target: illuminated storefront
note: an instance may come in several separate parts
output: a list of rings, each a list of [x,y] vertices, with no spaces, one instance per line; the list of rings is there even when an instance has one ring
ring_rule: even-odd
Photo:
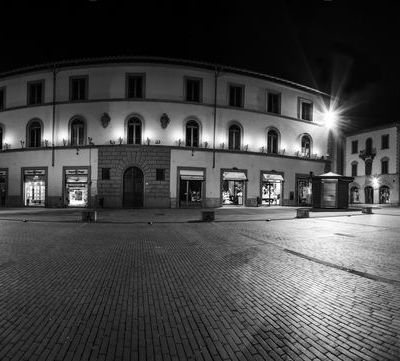
[[[23,183],[24,201],[24,205],[30,207],[44,207],[46,202],[47,180],[47,174],[45,169],[23,169]]]
[[[245,183],[247,180],[246,172],[242,171],[233,171],[222,171],[222,205],[234,205],[241,206],[245,205]]]
[[[261,205],[282,205],[282,186],[283,178],[281,174],[277,174],[263,173],[261,179]]]
[[[188,169],[179,169],[179,207],[203,207],[204,181],[205,181],[204,170]]]
[[[66,206],[71,207],[88,207],[88,198],[89,194],[88,189],[88,169],[81,169],[75,168],[73,169],[64,169],[65,189],[65,194]]]
[[[298,177],[297,180],[297,201],[298,205],[303,206],[311,206],[312,204],[312,183],[311,178],[307,177]]]

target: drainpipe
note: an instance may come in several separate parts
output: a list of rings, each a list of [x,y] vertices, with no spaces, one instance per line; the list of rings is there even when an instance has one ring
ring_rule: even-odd
[[[215,157],[216,149],[215,145],[216,139],[215,141],[216,135],[216,127],[217,107],[217,84],[219,72],[217,66],[215,67],[214,80],[214,113],[213,136],[213,164],[212,168],[215,168]]]
[[[56,66],[54,63],[53,70],[53,88],[52,107],[52,167],[54,167],[55,163],[55,117],[56,97]]]

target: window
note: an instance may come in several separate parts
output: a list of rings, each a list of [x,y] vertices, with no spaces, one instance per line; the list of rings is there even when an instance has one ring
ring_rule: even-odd
[[[141,136],[142,130],[142,123],[140,119],[136,117],[133,117],[128,120],[127,129],[128,136],[127,137],[127,143],[130,144],[135,144],[140,145],[142,142],[142,134]]]
[[[381,174],[388,174],[389,172],[389,167],[388,169],[389,164],[389,160],[387,158],[383,158],[381,161]]]
[[[389,136],[387,133],[386,135],[382,135],[381,140],[381,149],[388,149],[389,147]]]
[[[351,175],[352,177],[356,177],[357,176],[357,172],[358,164],[357,162],[352,162],[351,167]]]
[[[43,102],[44,86],[44,82],[45,81],[41,80],[40,81],[28,82],[28,105],[33,105],[42,104]]]
[[[201,102],[202,100],[202,81],[201,79],[191,78],[186,78],[185,81],[186,101],[193,102]]]
[[[244,105],[244,86],[240,85],[229,85],[229,105],[235,107],[243,107]]]
[[[309,100],[300,98],[299,100],[299,104],[298,117],[303,120],[312,121],[313,109],[313,103]]]
[[[82,77],[71,77],[70,80],[70,101],[76,101],[87,100],[88,98],[88,79],[87,75]]]
[[[33,120],[28,123],[27,130],[27,147],[41,147],[42,137],[42,126],[40,121],[38,120]]]
[[[0,111],[6,110],[5,109],[5,105],[6,107],[5,100],[5,93],[6,95],[5,87],[1,88],[0,89]]]
[[[70,142],[72,146],[80,146],[85,145],[86,136],[85,135],[85,121],[79,118],[76,118],[71,121],[71,126],[70,124],[71,130],[71,142]]]
[[[371,155],[372,153],[372,138],[368,138],[366,141],[366,155]]]
[[[234,150],[240,150],[241,144],[241,130],[239,126],[235,124],[233,125],[231,125],[229,129],[229,143],[228,145],[229,149]]]
[[[267,152],[270,153],[278,153],[278,133],[276,130],[272,130],[272,129],[268,131],[267,138]]]
[[[367,176],[371,175],[372,171],[372,160],[370,159],[366,159],[365,164],[365,175],[367,175]]]
[[[110,168],[102,168],[102,180],[110,180]]]
[[[192,120],[191,120],[186,123],[186,146],[191,147],[198,147],[199,145],[199,125],[196,121]]]
[[[156,181],[165,181],[165,169],[156,169]]]
[[[311,153],[311,139],[308,135],[304,135],[301,139],[301,150],[302,156],[309,157],[310,157]]]
[[[352,144],[351,150],[352,148],[352,154],[354,154],[358,153],[358,142],[359,141],[355,140],[353,142],[352,140],[351,146]]]
[[[271,113],[280,114],[281,96],[279,93],[268,92],[267,95],[267,112]]]
[[[126,97],[132,99],[140,99],[144,98],[144,91],[145,75],[143,74],[127,74],[126,83]]]

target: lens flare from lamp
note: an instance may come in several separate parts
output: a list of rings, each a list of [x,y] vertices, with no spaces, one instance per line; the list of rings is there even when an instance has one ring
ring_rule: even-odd
[[[331,110],[326,110],[324,113],[324,123],[327,128],[330,129],[334,128],[335,125],[338,117],[338,115],[335,111]]]
[[[379,181],[377,177],[373,177],[372,182],[372,184],[374,188],[378,188],[379,184]]]

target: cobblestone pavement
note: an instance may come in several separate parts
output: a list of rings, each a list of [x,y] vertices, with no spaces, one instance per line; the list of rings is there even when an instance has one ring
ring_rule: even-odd
[[[0,360],[180,360],[400,360],[400,245],[398,215],[375,214],[361,216],[243,222],[124,224],[91,224],[0,221]]]

